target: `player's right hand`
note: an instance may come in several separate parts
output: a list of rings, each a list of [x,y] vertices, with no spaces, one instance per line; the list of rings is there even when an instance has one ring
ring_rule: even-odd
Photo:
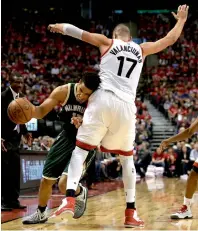
[[[186,21],[188,16],[188,12],[189,6],[187,5],[180,5],[178,8],[177,14],[176,15],[173,11],[172,13],[175,19],[177,20],[181,20]]]
[[[74,123],[74,126],[78,129],[81,125],[83,121],[84,120],[80,117],[72,117],[71,122],[73,125]]]
[[[160,147],[161,152],[162,152],[169,146],[169,142],[167,140],[163,140],[165,141],[161,141],[163,142],[161,143],[159,149]]]

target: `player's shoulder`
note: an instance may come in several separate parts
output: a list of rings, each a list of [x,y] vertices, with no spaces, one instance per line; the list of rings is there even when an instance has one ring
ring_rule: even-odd
[[[55,88],[54,91],[58,93],[61,92],[67,92],[71,85],[70,83],[62,85],[61,85]]]
[[[51,98],[55,99],[59,101],[59,103],[63,105],[63,103],[68,96],[70,91],[69,84],[64,84],[66,85],[62,85],[55,88],[51,94],[50,97]]]
[[[140,44],[137,43],[132,40],[131,39],[130,43],[133,47],[137,47],[137,48],[141,49],[141,48]]]

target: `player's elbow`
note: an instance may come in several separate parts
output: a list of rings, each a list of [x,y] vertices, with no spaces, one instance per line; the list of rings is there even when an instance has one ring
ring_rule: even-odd
[[[36,106],[33,111],[32,114],[32,118],[41,119],[44,117],[44,114],[41,107],[40,106]]]
[[[177,41],[178,37],[175,35],[168,35],[165,37],[167,42],[167,46],[171,46],[172,45]]]

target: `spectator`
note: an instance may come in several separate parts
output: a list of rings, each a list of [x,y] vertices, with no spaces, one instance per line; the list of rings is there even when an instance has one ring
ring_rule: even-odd
[[[190,169],[189,163],[190,149],[185,146],[183,146],[182,149],[181,164],[181,175],[187,175]]]
[[[167,154],[166,152],[165,163],[165,171],[164,175],[168,177],[173,177],[177,175],[176,168],[176,162],[177,156],[173,149],[174,148],[169,148]]]
[[[142,144],[138,146],[136,155],[134,165],[135,163],[135,167],[137,172],[140,176],[142,178],[146,177],[145,176],[146,171],[148,166],[151,161],[151,158],[150,153],[147,147],[147,143],[145,142],[142,143]]]
[[[154,152],[152,156],[152,160],[151,164],[157,167],[165,167],[165,157],[163,151],[162,153],[159,147],[158,149],[157,147],[156,152]]]
[[[20,204],[19,200],[20,186],[20,165],[19,146],[22,135],[26,138],[28,143],[31,143],[31,136],[27,130],[26,125],[18,125],[13,123],[9,118],[7,112],[8,106],[12,100],[18,97],[22,96],[21,92],[23,88],[23,78],[20,74],[16,72],[12,72],[10,75],[10,86],[6,90],[1,93],[1,114],[2,118],[1,123],[2,127],[1,140],[1,147],[2,151],[1,156],[1,166],[2,180],[1,184],[2,188],[1,201],[1,211],[12,211],[12,209],[24,209],[27,207]]]
[[[190,155],[190,162],[192,168],[192,165],[196,159],[197,157],[198,159],[198,142],[196,142],[194,146],[194,149],[191,150]]]

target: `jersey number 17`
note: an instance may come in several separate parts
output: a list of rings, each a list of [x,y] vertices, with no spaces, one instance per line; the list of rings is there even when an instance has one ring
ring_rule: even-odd
[[[124,56],[120,56],[116,58],[120,61],[120,62],[117,75],[120,76],[122,75],[122,71],[124,64],[124,62],[131,62],[131,66],[128,71],[126,75],[127,79],[128,77],[129,79],[130,75],[135,67],[137,63],[137,60],[135,60],[130,58],[126,58],[126,60]]]

